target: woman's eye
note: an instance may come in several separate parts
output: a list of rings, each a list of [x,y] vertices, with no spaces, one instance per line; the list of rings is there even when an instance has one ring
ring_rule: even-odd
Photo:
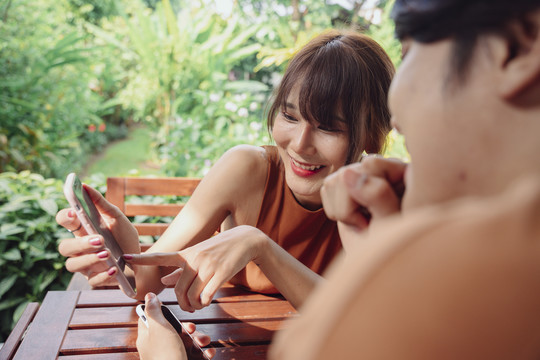
[[[322,131],[327,132],[334,133],[341,132],[344,131],[338,128],[336,128],[328,127],[320,125],[319,124],[318,129]]]
[[[282,115],[286,120],[291,121],[296,121],[296,118],[293,116],[285,112],[282,112]]]

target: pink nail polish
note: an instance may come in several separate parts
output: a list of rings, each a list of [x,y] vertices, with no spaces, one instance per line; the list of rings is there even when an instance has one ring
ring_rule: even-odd
[[[69,216],[67,217],[74,218],[75,216],[75,212],[73,210],[69,210],[67,214]]]
[[[89,240],[89,243],[94,246],[100,246],[101,244],[101,240],[98,238],[93,238]]]
[[[104,251],[102,251],[98,253],[97,254],[98,258],[106,258],[108,257],[108,253],[105,249]]]
[[[108,273],[109,276],[111,276],[115,274],[116,272],[116,268],[112,268],[110,269],[109,269],[107,273]]]
[[[129,260],[130,260],[134,257],[130,254],[125,254],[123,255],[124,259]]]

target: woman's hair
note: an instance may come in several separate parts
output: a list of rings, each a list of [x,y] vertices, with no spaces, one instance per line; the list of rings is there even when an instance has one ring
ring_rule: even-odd
[[[333,30],[322,34],[312,40],[295,55],[288,66],[280,85],[274,93],[274,99],[268,114],[268,129],[272,130],[275,119],[279,112],[285,110],[289,95],[295,86],[299,86],[299,110],[303,118],[311,123],[315,122],[327,128],[335,128],[339,117],[346,122],[349,141],[349,151],[347,155],[347,163],[358,161],[364,150],[369,153],[381,152],[384,146],[386,136],[391,129],[389,110],[387,104],[387,94],[395,70],[391,60],[382,48],[372,38],[353,32],[341,32]]]
[[[391,15],[395,23],[396,36],[400,39],[410,37],[416,41],[426,43],[434,42],[442,39],[451,38],[455,40],[453,52],[452,65],[453,73],[458,75],[462,80],[466,75],[468,66],[473,55],[478,38],[481,34],[494,33],[507,37],[511,36],[507,29],[508,22],[517,19],[525,20],[525,16],[536,9],[540,9],[540,0],[400,0],[396,0]]]

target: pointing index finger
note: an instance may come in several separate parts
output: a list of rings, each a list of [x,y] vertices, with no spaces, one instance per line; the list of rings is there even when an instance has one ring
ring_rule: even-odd
[[[177,252],[159,252],[157,253],[133,254],[124,254],[123,256],[126,261],[132,264],[139,265],[171,266],[180,267],[184,265],[185,261],[183,257]]]

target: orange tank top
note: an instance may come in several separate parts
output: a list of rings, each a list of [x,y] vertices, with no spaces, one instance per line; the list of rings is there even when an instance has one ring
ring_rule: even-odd
[[[269,163],[264,195],[259,214],[256,227],[266,234],[297,259],[316,273],[321,274],[340,251],[342,247],[337,227],[337,223],[327,218],[322,208],[314,211],[308,210],[298,203],[285,181],[285,174],[283,164],[275,146],[265,146]],[[258,292],[271,293],[278,292],[272,284],[255,264],[250,262],[244,271],[238,274],[231,282],[241,285]]]

